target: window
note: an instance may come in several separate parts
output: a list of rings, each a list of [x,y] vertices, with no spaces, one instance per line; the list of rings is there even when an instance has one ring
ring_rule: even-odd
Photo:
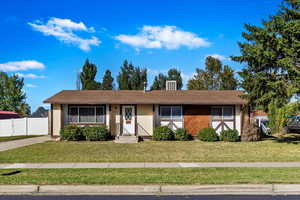
[[[163,120],[181,120],[182,118],[182,107],[180,106],[161,106],[160,109],[160,118]]]
[[[69,123],[104,123],[105,121],[105,107],[103,106],[70,106],[69,109]]]
[[[225,106],[223,107],[212,107],[211,114],[212,112],[212,119],[215,120],[232,120],[234,119],[233,108],[234,107],[228,107],[230,106],[225,107]]]

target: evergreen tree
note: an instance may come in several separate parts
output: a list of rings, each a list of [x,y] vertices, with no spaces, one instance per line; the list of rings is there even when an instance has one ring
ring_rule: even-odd
[[[238,43],[241,51],[241,56],[232,57],[232,59],[241,63],[246,63],[248,66],[239,73],[243,81],[241,86],[246,92],[245,97],[253,107],[263,107],[267,112],[268,108],[268,105],[274,100],[279,108],[287,103],[292,95],[300,91],[300,86],[300,9],[300,0],[286,0],[284,2],[276,15],[272,16],[267,20],[262,21],[262,25],[261,27],[245,24],[246,32],[242,33],[246,41],[242,43]]]
[[[130,65],[126,59],[123,63],[122,67],[121,65],[121,70],[117,78],[118,84],[120,90],[131,90],[130,80],[133,72],[133,66],[131,64]]]
[[[138,67],[134,67],[130,62],[130,65],[126,59],[123,63],[123,64],[121,67],[121,71],[120,71],[118,76],[117,79],[120,91],[121,90],[143,90],[145,85],[147,86],[147,71],[146,69],[142,69]]]
[[[173,68],[168,71],[168,75],[167,80],[175,80],[177,84],[177,90],[181,90],[183,86],[181,74],[181,72],[174,68]]]
[[[238,82],[236,78],[235,80],[234,74],[234,70],[227,65],[223,66],[220,60],[216,58],[209,56],[206,59],[205,66],[205,70],[200,69],[196,69],[196,73],[193,78],[188,81],[188,86],[187,86],[189,90],[234,90],[237,88]]]
[[[155,77],[152,85],[150,89],[153,90],[165,90],[166,86],[166,82],[167,78],[164,74],[161,73],[156,76]]]
[[[95,81],[95,79],[97,72],[97,68],[95,64],[90,63],[88,59],[87,59],[82,69],[82,73],[81,71],[80,76],[82,90],[93,90],[100,89],[101,87],[101,83]]]
[[[114,82],[114,80],[111,74],[111,71],[110,70],[106,70],[104,75],[103,78],[101,86],[102,91],[103,90],[113,90],[114,86],[113,80]]]
[[[238,83],[237,79],[235,79],[234,75],[234,71],[230,66],[226,65],[225,65],[221,74],[220,75],[220,82],[221,80],[220,86],[220,90],[233,90],[237,89],[238,85]]]
[[[208,79],[204,76],[206,76],[206,74],[204,70],[196,68],[196,73],[192,79],[188,80],[188,82],[187,86],[188,90],[208,90],[207,83],[205,80]]]
[[[81,90],[81,83],[80,74],[81,74],[78,70],[76,78],[76,88],[77,90]]]
[[[0,95],[1,93],[0,100],[0,110],[4,110],[11,111],[24,115],[26,115],[30,114],[30,107],[26,102],[26,95],[24,91],[23,92],[24,83],[24,79],[20,78],[16,75],[8,76],[6,73],[2,72],[0,74]]]

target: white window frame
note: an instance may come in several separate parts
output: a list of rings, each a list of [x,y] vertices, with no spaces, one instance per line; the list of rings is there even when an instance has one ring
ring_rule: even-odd
[[[71,122],[69,118],[70,113],[69,113],[70,111],[68,111],[68,122],[71,124],[104,124],[105,122],[106,113],[105,106],[69,106],[69,110],[72,108],[77,108],[77,114],[78,112],[77,121],[75,122]],[[94,121],[92,122],[80,122],[80,108],[94,108]],[[96,109],[98,108],[102,108],[103,110],[103,120],[98,122],[97,121],[97,116]]]
[[[214,116],[211,110],[212,120],[215,121],[225,121],[223,120],[233,121],[234,119],[234,115],[235,115],[234,111],[234,107],[232,106],[214,106],[210,109],[219,108],[221,108],[221,114],[220,118],[214,118]],[[224,108],[231,108],[232,112],[232,114],[230,118],[224,118]]]
[[[165,106],[161,106],[159,107],[160,111],[159,116],[161,121],[182,121],[183,117],[183,111],[182,106],[178,105],[167,105]],[[161,113],[162,108],[167,108],[165,107],[170,107],[171,113],[170,111],[171,115],[167,118],[161,115],[162,111]],[[173,114],[173,107],[180,107],[181,112],[180,113],[180,118],[176,117],[174,119]]]

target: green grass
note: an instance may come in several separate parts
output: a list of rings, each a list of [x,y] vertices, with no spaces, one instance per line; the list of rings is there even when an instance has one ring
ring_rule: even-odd
[[[12,141],[13,140],[25,139],[29,138],[38,137],[42,135],[32,135],[30,136],[14,136],[4,137],[0,137],[0,142]]]
[[[109,185],[120,184],[263,184],[286,183],[300,183],[300,168],[187,168],[159,169],[154,169],[21,169],[18,174],[18,169],[10,170],[0,170],[0,184],[105,184]],[[4,175],[10,173],[13,175]]]
[[[104,142],[59,142],[51,141],[44,143],[38,144],[6,151],[0,153],[0,163],[29,162],[251,162],[300,161],[300,144],[283,141],[273,140],[269,139],[264,141],[254,142],[212,142],[190,141],[164,141],[160,142],[148,141],[135,144],[117,144],[112,141]]]

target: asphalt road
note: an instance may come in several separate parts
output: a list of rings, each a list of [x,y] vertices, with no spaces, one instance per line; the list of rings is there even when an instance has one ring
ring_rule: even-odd
[[[90,196],[40,196],[42,195],[34,196],[30,196],[26,195],[22,196],[18,195],[19,196],[0,196],[0,200],[298,200],[300,199],[300,195],[279,196],[261,195],[257,196],[251,195],[212,195],[206,196],[208,195],[194,196],[94,196],[88,195]]]

